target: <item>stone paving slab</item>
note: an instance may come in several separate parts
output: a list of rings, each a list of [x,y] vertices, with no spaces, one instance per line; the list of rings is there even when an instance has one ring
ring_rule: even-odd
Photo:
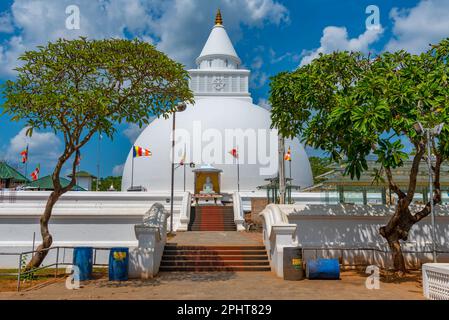
[[[353,271],[344,271],[341,276],[341,280],[335,280],[329,281],[321,280],[285,281],[270,272],[262,273],[256,272],[244,273],[240,272],[192,273],[161,273],[157,278],[146,281],[133,280],[121,283],[113,283],[103,279],[87,282],[80,290],[66,290],[64,282],[58,282],[36,290],[18,293],[0,293],[0,299],[48,299],[55,300],[78,299],[135,299],[158,300],[166,299],[183,300],[230,300],[234,299],[251,300],[264,300],[268,299],[281,300],[308,300],[313,299],[330,300],[408,300],[423,299],[422,288],[419,281],[419,273],[399,283],[381,283],[380,290],[368,290],[365,286],[366,277],[361,273]]]

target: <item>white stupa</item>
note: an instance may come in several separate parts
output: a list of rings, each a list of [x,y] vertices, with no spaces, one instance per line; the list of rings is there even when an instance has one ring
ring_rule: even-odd
[[[200,56],[196,59],[197,69],[189,70],[191,78],[190,87],[195,97],[195,104],[187,106],[185,112],[176,112],[175,157],[174,162],[190,165],[178,166],[175,172],[175,191],[183,191],[185,186],[187,191],[194,191],[194,170],[203,167],[211,167],[221,170],[221,192],[234,192],[239,188],[243,192],[257,191],[257,187],[267,183],[265,179],[277,176],[278,164],[278,140],[277,131],[270,129],[271,120],[269,111],[253,103],[249,90],[249,70],[241,69],[241,62],[224,27],[220,12],[218,12],[214,26]],[[131,186],[141,186],[149,192],[161,192],[169,194],[171,183],[171,146],[172,118],[153,120],[133,144],[152,151],[152,157],[133,158],[132,149],[128,156],[124,169],[122,183],[122,190],[127,191]],[[285,141],[286,149],[291,148],[291,167],[286,162],[286,177],[292,177],[294,184],[304,188],[312,185],[312,173],[306,152],[298,139]],[[238,159],[234,158],[230,152],[233,148],[237,150]]]

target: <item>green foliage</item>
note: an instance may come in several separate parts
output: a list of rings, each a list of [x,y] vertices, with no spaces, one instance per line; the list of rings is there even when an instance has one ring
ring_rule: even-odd
[[[33,130],[50,128],[56,132],[62,132],[69,143],[71,138],[76,138],[85,131],[99,131],[112,138],[115,128],[114,124],[124,121],[141,125],[148,123],[151,116],[166,116],[173,111],[178,101],[192,101],[192,94],[188,87],[188,74],[181,65],[173,61],[145,41],[113,39],[88,41],[85,37],[75,40],[61,39],[54,43],[48,43],[46,47],[40,46],[34,51],[28,51],[20,57],[24,65],[16,69],[19,75],[15,81],[8,81],[2,86],[5,100],[3,112],[12,116],[12,120],[26,120],[30,136]]]
[[[193,95],[188,86],[188,73],[181,64],[174,62],[164,54],[156,50],[154,46],[139,40],[108,39],[104,40],[89,40],[81,38],[76,40],[61,39],[45,46],[40,46],[34,51],[27,51],[20,58],[24,64],[17,69],[18,75],[16,81],[7,81],[2,85],[4,100],[3,113],[11,116],[14,121],[23,120],[28,128],[27,133],[30,137],[35,129],[51,129],[64,137],[64,152],[59,158],[53,174],[56,193],[63,193],[72,187],[62,188],[56,180],[64,163],[72,157],[74,162],[81,149],[97,131],[112,139],[116,129],[116,124],[124,121],[142,126],[149,123],[152,117],[168,117],[170,113],[176,110],[177,103],[182,101],[193,103]],[[72,172],[75,173],[75,163]]]
[[[270,101],[272,105],[272,125],[286,137],[301,136],[306,145],[329,152],[333,161],[347,161],[346,174],[350,174],[352,178],[360,178],[362,172],[367,170],[366,158],[374,153],[382,168],[394,168],[401,167],[406,159],[425,144],[427,137],[417,134],[413,126],[419,121],[427,128],[432,128],[439,123],[445,123],[442,134],[437,138],[432,138],[433,153],[443,159],[449,158],[449,89],[448,85],[449,71],[447,63],[449,56],[449,39],[445,39],[438,45],[434,46],[427,52],[417,56],[403,51],[392,53],[387,52],[375,58],[352,52],[337,52],[327,55],[321,55],[310,64],[299,68],[292,72],[284,72],[272,78],[270,94]],[[408,140],[415,149],[408,153],[400,139]]]
[[[316,157],[310,157],[309,160],[311,167],[314,180],[314,183],[319,183],[323,180],[316,178],[321,175],[330,171],[329,165],[332,164],[330,160],[326,158]]]
[[[122,177],[118,177],[110,176],[105,178],[101,178],[99,182],[99,189],[97,190],[96,187],[96,180],[94,179],[92,183],[92,189],[95,191],[104,191],[108,191],[111,185],[113,185],[114,189],[117,191],[121,191],[121,187]]]

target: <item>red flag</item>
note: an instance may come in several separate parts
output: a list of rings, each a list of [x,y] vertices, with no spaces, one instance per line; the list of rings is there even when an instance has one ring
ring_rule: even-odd
[[[233,157],[237,159],[238,157],[238,152],[236,148],[233,149],[229,152]]]
[[[285,155],[284,158],[285,161],[292,161],[291,153],[291,149],[289,146],[288,151]]]
[[[28,144],[26,148],[26,149],[21,152],[22,159],[22,163],[25,164],[28,160]]]
[[[31,174],[32,180],[35,181],[39,179],[40,167],[40,163],[36,168]]]

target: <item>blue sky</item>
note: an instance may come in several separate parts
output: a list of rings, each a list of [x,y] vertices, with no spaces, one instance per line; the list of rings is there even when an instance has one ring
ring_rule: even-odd
[[[25,50],[32,50],[36,46],[61,37],[74,38],[83,35],[92,38],[125,37],[137,37],[153,43],[171,57],[185,64],[187,68],[194,67],[194,60],[199,54],[212,26],[216,8],[221,7],[225,26],[245,67],[252,69],[251,90],[255,103],[265,105],[268,98],[269,77],[281,71],[294,69],[310,60],[319,52],[326,53],[335,50],[358,50],[377,53],[386,50],[405,49],[415,53],[426,50],[427,46],[449,36],[449,0],[223,0],[60,0],[10,0],[0,2],[0,82],[14,78],[13,68],[17,65],[17,57]],[[101,143],[101,177],[119,173],[133,140],[139,131],[135,126],[126,124],[119,127],[113,142],[105,139]],[[30,168],[41,162],[43,174],[48,174],[62,148],[62,140],[49,132],[37,132],[30,142]],[[21,150],[27,142],[23,134],[23,123],[11,123],[6,116],[0,118],[0,159],[5,159],[12,163],[19,163]],[[84,148],[81,168],[96,174],[98,142],[96,137]],[[65,29],[66,7],[73,4],[80,8],[81,19],[80,30],[69,30]],[[376,5],[380,10],[381,31],[370,31],[366,29],[366,8],[370,5]],[[308,149],[310,155],[318,153]]]

